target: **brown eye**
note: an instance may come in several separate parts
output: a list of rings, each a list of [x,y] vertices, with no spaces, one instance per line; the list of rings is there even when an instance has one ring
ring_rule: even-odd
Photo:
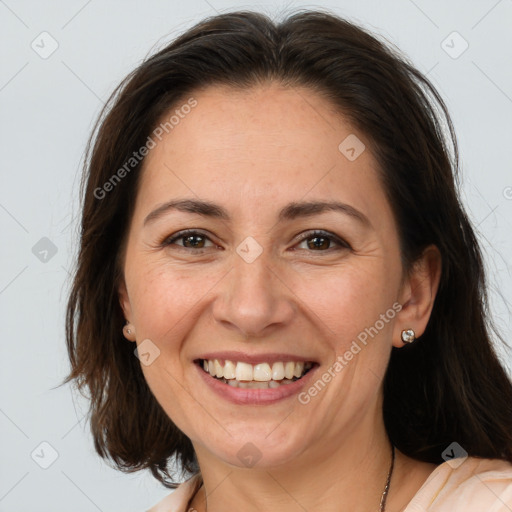
[[[186,247],[203,248],[205,241],[203,236],[201,235],[187,235],[183,237],[184,245]]]
[[[308,247],[311,249],[328,249],[330,245],[331,241],[329,238],[325,237],[320,237],[316,236],[308,239],[307,240]]]
[[[330,250],[339,250],[345,248],[350,248],[349,244],[344,241],[340,238],[332,234],[321,231],[313,231],[315,232],[306,233],[302,238],[300,243],[306,243],[309,250],[313,251],[322,252],[326,252]],[[338,249],[332,246],[333,243],[338,246]]]
[[[189,249],[205,249],[209,247],[205,245],[208,240],[211,242],[207,236],[202,233],[196,231],[190,230],[186,230],[178,233],[164,240],[162,245],[167,246],[176,245],[180,248]],[[177,242],[183,242],[181,243],[175,243]],[[214,245],[212,242],[212,246]]]

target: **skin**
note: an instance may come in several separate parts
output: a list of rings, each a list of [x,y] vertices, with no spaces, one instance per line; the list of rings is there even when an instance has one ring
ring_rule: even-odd
[[[209,512],[221,512],[236,503],[239,511],[267,510],[324,512],[377,510],[390,464],[391,450],[382,419],[382,383],[392,346],[402,347],[401,330],[412,327],[419,338],[426,328],[439,282],[441,263],[438,249],[430,246],[408,276],[401,265],[397,227],[377,174],[378,167],[365,136],[349,125],[327,101],[308,89],[291,89],[272,83],[240,92],[215,85],[194,94],[198,105],[154,147],[146,158],[124,256],[124,280],[119,289],[120,302],[133,333],[126,336],[139,344],[149,338],[161,352],[150,366],[141,365],[149,387],[170,418],[192,440],[205,484],[189,504],[200,512],[205,510],[205,495]],[[236,405],[218,397],[198,376],[193,360],[211,350],[240,350],[248,353],[285,352],[319,362],[317,373],[320,377],[363,331],[396,303],[403,307],[317,396],[304,406],[294,397],[269,405]],[[408,458],[398,450],[386,511],[402,511],[436,466]],[[290,201],[337,200],[351,205],[369,218],[369,228],[347,215],[333,211],[277,223],[277,212]],[[177,211],[169,212],[144,226],[145,217],[164,202],[182,197],[216,202],[230,212],[230,222]],[[315,249],[311,238],[300,241],[297,236],[315,229],[325,230],[348,242],[350,249],[324,240],[321,249]],[[351,133],[366,144],[366,150],[354,161],[349,161],[337,147]],[[207,238],[199,238],[201,250],[193,247],[182,238],[167,246],[160,242],[189,227],[200,229]],[[235,248],[250,235],[264,250],[251,264],[241,258]],[[255,445],[262,457],[254,467],[246,468],[236,454],[248,441]]]

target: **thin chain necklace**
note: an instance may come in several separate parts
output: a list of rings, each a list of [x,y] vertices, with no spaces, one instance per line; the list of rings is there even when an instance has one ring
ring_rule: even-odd
[[[392,458],[390,467],[387,478],[386,485],[381,497],[380,506],[379,512],[385,512],[386,501],[389,493],[390,483],[394,467],[395,455],[395,448],[392,443]],[[205,501],[205,512],[207,512],[207,504]]]
[[[391,478],[394,467],[395,455],[395,448],[393,444],[392,445],[392,458],[389,472],[388,473],[386,484],[384,491],[381,498],[380,507],[379,512],[385,512],[385,507],[387,498],[389,491]]]

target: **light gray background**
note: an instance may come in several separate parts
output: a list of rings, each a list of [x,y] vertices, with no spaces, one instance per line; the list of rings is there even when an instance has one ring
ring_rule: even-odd
[[[3,62],[0,69],[1,151],[0,221],[2,237],[0,256],[1,361],[0,430],[0,511],[142,511],[168,493],[147,474],[126,475],[111,469],[95,455],[84,415],[85,403],[73,397],[69,386],[56,387],[69,370],[64,342],[64,309],[76,240],[78,212],[78,175],[86,139],[102,104],[117,83],[158,45],[165,43],[205,16],[239,8],[255,8],[271,14],[301,7],[323,6],[360,23],[398,45],[437,86],[451,111],[460,143],[464,180],[463,199],[478,230],[490,275],[492,309],[506,339],[511,340],[510,306],[512,295],[511,259],[512,193],[512,0],[450,1],[403,0],[389,1],[325,1],[318,4],[265,2],[241,3],[227,0],[149,1],[60,0],[56,1],[0,0],[0,44]],[[46,31],[58,42],[58,49],[45,60],[31,48],[32,42],[48,52],[51,40],[39,34]],[[57,247],[56,255],[42,253],[31,249],[45,236]],[[39,466],[52,462],[52,449],[40,442],[48,442],[59,456],[47,470]],[[511,354],[502,352],[508,368],[512,361]],[[457,58],[452,58],[463,49],[464,39],[470,47]]]

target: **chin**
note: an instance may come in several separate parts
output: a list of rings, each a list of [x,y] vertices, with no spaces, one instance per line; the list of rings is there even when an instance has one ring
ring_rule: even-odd
[[[254,469],[263,469],[274,468],[287,463],[297,458],[307,447],[309,443],[305,435],[290,436],[288,432],[281,432],[277,435],[269,434],[276,425],[275,423],[269,428],[259,431],[252,429],[249,436],[246,428],[241,428],[235,431],[245,433],[239,436],[228,436],[220,443],[210,444],[209,442],[203,443],[219,459],[230,465],[240,468]],[[229,452],[225,448],[229,446]]]

